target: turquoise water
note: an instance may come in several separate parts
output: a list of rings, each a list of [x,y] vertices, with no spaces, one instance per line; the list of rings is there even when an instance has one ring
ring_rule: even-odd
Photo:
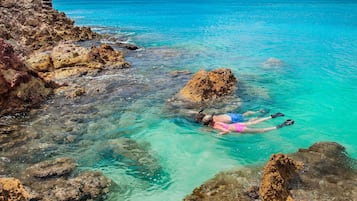
[[[99,169],[120,186],[110,196],[109,200],[180,200],[203,182],[212,177],[218,172],[240,166],[263,163],[273,153],[281,152],[290,153],[319,141],[335,141],[345,146],[351,157],[357,158],[357,123],[357,35],[357,3],[352,1],[260,1],[176,1],[163,0],[157,1],[128,1],[123,0],[85,1],[53,0],[55,9],[63,11],[79,25],[91,26],[96,31],[114,34],[145,49],[157,53],[147,57],[128,56],[128,60],[132,63],[138,74],[149,79],[163,72],[188,69],[193,72],[203,68],[208,70],[220,67],[230,67],[239,81],[239,93],[242,105],[236,110],[241,112],[250,109],[266,109],[272,112],[280,111],[296,121],[294,126],[260,135],[230,135],[218,138],[215,132],[202,128],[184,118],[167,112],[165,102],[186,83],[173,87],[150,91],[150,95],[133,100],[119,111],[112,111],[95,121],[88,124],[89,130],[88,136],[94,136],[99,133],[106,133],[99,141],[106,142],[104,138],[113,139],[118,132],[130,133],[130,138],[144,144],[148,144],[150,154],[158,160],[162,170],[157,178],[144,179],[126,166],[121,165],[119,161],[109,157],[99,162],[90,162],[91,158],[97,148],[105,145],[95,144],[92,149],[76,150],[73,155],[79,160],[83,169]],[[270,58],[276,58],[284,63],[280,65],[270,65],[265,62]],[[271,120],[261,126],[275,125],[282,122],[284,118]]]

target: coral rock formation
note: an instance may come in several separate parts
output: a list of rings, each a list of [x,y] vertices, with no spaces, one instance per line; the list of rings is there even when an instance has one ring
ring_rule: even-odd
[[[302,169],[303,165],[301,162],[297,162],[283,154],[275,154],[271,156],[269,163],[264,167],[264,172],[259,191],[262,201],[270,201],[277,200],[275,201],[286,200],[292,200],[291,195],[288,189],[288,183],[291,178],[297,173],[297,171]]]
[[[195,74],[191,80],[184,86],[179,93],[178,97],[195,103],[203,102],[213,100],[223,96],[231,94],[236,88],[237,80],[234,76],[230,69],[225,68],[221,68],[208,72],[204,70],[201,70]]]
[[[14,178],[0,178],[0,200],[3,201],[24,201],[28,200],[29,194],[28,194],[19,180]]]

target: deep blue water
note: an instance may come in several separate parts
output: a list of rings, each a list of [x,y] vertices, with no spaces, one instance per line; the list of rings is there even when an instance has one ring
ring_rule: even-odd
[[[148,185],[139,178],[109,160],[97,165],[88,165],[84,168],[99,169],[118,184],[126,185],[127,189],[113,194],[110,200],[180,200],[200,184],[220,171],[250,164],[262,163],[267,160],[270,154],[278,152],[294,152],[301,147],[306,147],[318,141],[335,141],[345,146],[351,157],[357,158],[357,123],[357,16],[357,1],[228,1],[136,1],[123,0],[85,1],[53,0],[55,9],[63,11],[79,25],[91,26],[96,31],[114,34],[145,49],[160,52],[163,56],[144,58],[127,58],[131,63],[145,75],[149,76],[154,67],[164,71],[188,69],[194,73],[201,68],[212,69],[222,67],[230,67],[240,82],[242,105],[237,111],[264,108],[272,112],[281,111],[297,123],[293,126],[261,135],[228,136],[218,137],[214,133],[200,128],[184,119],[167,119],[161,112],[165,106],[161,104],[175,92],[171,90],[160,90],[143,100],[137,100],[118,116],[122,118],[125,114],[140,115],[141,121],[123,128],[115,124],[108,126],[104,132],[113,132],[118,129],[130,130],[133,139],[150,144],[150,150],[157,156],[164,171],[163,175],[169,175],[165,184]],[[270,58],[278,59],[284,63],[276,66],[264,63]],[[266,126],[275,125],[283,120],[279,119],[263,124]],[[84,157],[78,153],[78,158]]]

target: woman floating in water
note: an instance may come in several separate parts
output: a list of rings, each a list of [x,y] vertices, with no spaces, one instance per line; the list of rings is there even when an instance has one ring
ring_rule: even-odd
[[[258,111],[247,111],[241,114],[239,113],[231,113],[216,115],[214,113],[213,118],[212,116],[214,122],[233,123],[244,122],[246,117],[259,113],[264,113],[263,109]],[[208,115],[202,112],[204,111],[202,110],[197,113],[195,118],[196,122],[202,122],[204,118],[207,121],[211,116],[212,115]],[[250,121],[257,118],[255,118],[248,120]]]
[[[214,114],[208,117],[206,116],[201,119],[201,122],[205,125],[209,126],[215,129],[220,131],[219,135],[223,135],[231,132],[246,133],[261,133],[270,131],[275,130],[281,128],[285,126],[289,126],[294,124],[294,121],[290,119],[287,120],[281,124],[276,126],[264,128],[250,128],[249,126],[258,124],[267,120],[281,116],[285,115],[279,112],[278,113],[270,115],[269,117],[260,118],[252,120],[245,122],[231,123],[231,124],[219,121],[215,121],[214,118]]]

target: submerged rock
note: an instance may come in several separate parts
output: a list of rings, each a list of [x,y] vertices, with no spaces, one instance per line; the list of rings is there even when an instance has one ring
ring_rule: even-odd
[[[348,157],[343,146],[333,142],[319,142],[306,149],[301,149],[297,152],[287,156],[282,154],[274,155],[264,169],[264,174],[260,182],[262,171],[258,171],[259,167],[235,171],[220,173],[214,178],[194,190],[192,194],[183,199],[189,201],[204,201],[223,200],[227,201],[234,200],[308,200],[316,201],[341,200],[354,200],[357,196],[357,178],[356,161]]]
[[[102,157],[107,160],[114,159],[118,161],[127,168],[127,173],[141,179],[146,180],[150,182],[157,183],[163,183],[169,180],[167,173],[163,169],[160,165],[159,160],[152,154],[148,148],[148,144],[140,144],[133,140],[126,138],[120,138],[116,139],[110,140],[108,145],[106,149],[101,150]]]
[[[103,198],[109,191],[112,182],[101,173],[99,172],[86,171],[78,175],[74,172],[75,166],[75,162],[69,158],[60,158],[52,160],[46,161],[34,165],[28,168],[22,180],[24,184],[29,188],[30,198],[34,200],[71,200],[75,201],[90,200],[103,200]]]
[[[73,159],[69,158],[58,158],[54,160],[45,161],[34,165],[28,168],[26,172],[28,176],[32,177],[41,178],[58,177],[63,176],[67,176],[75,169],[76,165]]]
[[[263,67],[266,68],[272,68],[281,67],[285,65],[285,63],[281,60],[276,58],[270,57],[272,58],[268,58],[263,64]]]

